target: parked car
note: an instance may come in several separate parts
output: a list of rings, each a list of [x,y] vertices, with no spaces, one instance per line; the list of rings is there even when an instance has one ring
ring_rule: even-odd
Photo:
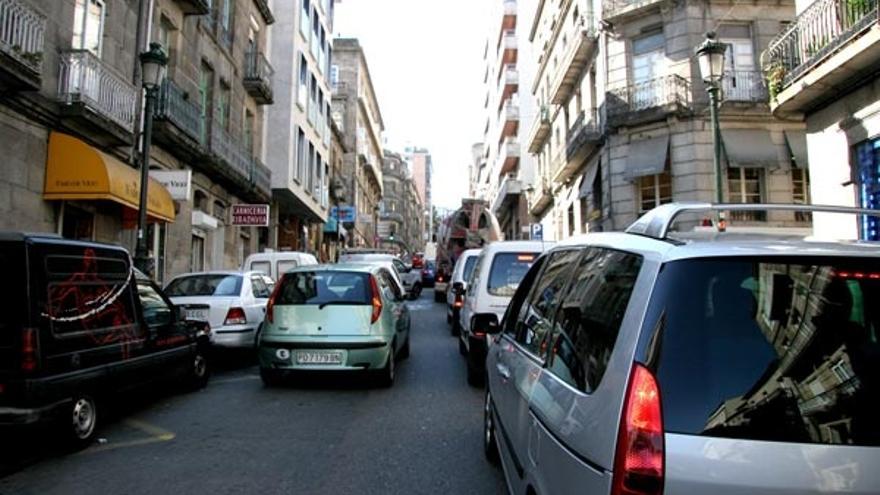
[[[410,317],[404,296],[389,269],[381,266],[356,263],[297,268],[284,276],[269,302],[264,327],[259,339],[258,350],[261,377],[266,385],[273,385],[291,371],[364,371],[375,374],[381,385],[391,386],[395,378],[395,360],[408,357],[410,350]]]
[[[422,287],[421,276],[420,272],[405,264],[396,256],[391,254],[375,253],[348,252],[341,254],[339,262],[342,263],[361,262],[380,263],[390,263],[393,268],[393,273],[403,286],[406,294],[412,299],[416,299],[421,295]]]
[[[209,372],[206,350],[208,328],[204,324],[184,321],[159,287],[134,269],[128,252],[116,246],[65,240],[57,236],[10,233],[0,233],[0,263],[4,268],[4,283],[0,285],[0,425],[19,425],[54,420],[68,441],[82,447],[93,439],[103,413],[100,400],[114,392],[161,379],[184,379],[188,385],[199,388],[207,384]]]
[[[434,260],[426,260],[424,268],[421,271],[421,282],[423,287],[433,288],[435,284],[435,275],[436,265]]]
[[[447,322],[450,326],[452,335],[457,336],[460,332],[460,322],[459,320],[461,309],[464,305],[464,298],[467,288],[467,281],[470,277],[476,264],[478,257],[482,250],[480,249],[470,249],[462,252],[455,264],[449,281],[451,289],[447,291],[446,297],[447,309]]]
[[[253,348],[256,342],[256,335],[263,321],[271,290],[266,284],[263,272],[212,271],[186,274],[173,278],[164,290],[174,304],[182,308],[188,320],[209,322],[211,329],[211,345],[230,348]]]
[[[490,326],[498,324],[522,278],[541,253],[552,246],[552,243],[537,241],[498,241],[484,247],[477,260],[470,279],[467,284],[464,303],[459,316],[460,326],[459,349],[466,357],[468,383],[472,385],[480,385],[484,377],[484,367],[487,348],[487,333]]]
[[[880,484],[880,439],[875,406],[880,387],[880,315],[872,304],[880,294],[880,250],[875,242],[816,242],[777,235],[673,232],[669,227],[678,214],[711,206],[669,204],[654,210],[624,233],[591,234],[563,242],[533,264],[510,303],[503,322],[489,331],[495,334],[487,360],[484,433],[486,456],[500,459],[511,493],[681,494],[722,493],[733,495],[855,493],[876,493]]]
[[[280,251],[276,252],[268,252],[251,254],[246,259],[240,271],[255,271],[264,273],[273,280],[279,280],[281,276],[289,270],[301,266],[309,266],[318,264],[317,259],[312,255],[308,253],[288,251]]]

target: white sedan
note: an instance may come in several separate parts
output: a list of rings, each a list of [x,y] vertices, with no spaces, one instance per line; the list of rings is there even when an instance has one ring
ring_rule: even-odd
[[[252,348],[255,344],[257,332],[264,319],[268,299],[271,294],[271,288],[267,283],[265,274],[254,271],[212,271],[180,275],[172,279],[164,289],[174,304],[182,308],[187,320],[207,321],[211,328],[211,343],[216,346],[235,348]]]

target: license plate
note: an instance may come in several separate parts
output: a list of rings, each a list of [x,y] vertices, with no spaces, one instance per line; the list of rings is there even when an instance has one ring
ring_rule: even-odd
[[[185,311],[186,319],[194,321],[208,321],[208,309],[187,309]]]
[[[296,355],[296,360],[297,364],[316,365],[338,365],[343,363],[343,351],[299,351]]]

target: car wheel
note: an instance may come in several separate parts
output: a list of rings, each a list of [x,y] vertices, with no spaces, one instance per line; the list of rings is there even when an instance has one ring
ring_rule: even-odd
[[[411,350],[410,349],[410,338],[408,335],[405,341],[398,354],[398,359],[403,360],[409,358]]]
[[[393,385],[395,377],[395,358],[392,345],[392,349],[385,365],[379,372],[378,381],[379,385],[387,388]]]
[[[421,296],[422,288],[420,284],[415,284],[411,292],[411,299],[414,300],[418,299]]]
[[[476,361],[475,353],[469,353],[466,357],[467,367],[467,380],[468,384],[475,387],[479,387],[483,385],[484,377],[483,371]]]
[[[495,434],[494,415],[494,407],[489,390],[487,388],[484,409],[484,430],[483,435],[484,453],[488,461],[494,465],[499,464],[499,453]]]
[[[260,368],[260,377],[265,387],[272,387],[276,386],[280,384],[281,378],[280,372],[276,370],[269,369],[265,368]]]
[[[71,404],[67,409],[68,414],[63,417],[63,424],[64,432],[71,446],[78,449],[83,448],[89,444],[93,438],[95,433],[98,420],[98,410],[96,401],[92,396],[83,394],[78,394],[73,397]]]
[[[187,381],[190,389],[197,390],[205,387],[209,381],[210,371],[208,360],[204,350],[198,348],[196,352],[190,359],[190,361]]]

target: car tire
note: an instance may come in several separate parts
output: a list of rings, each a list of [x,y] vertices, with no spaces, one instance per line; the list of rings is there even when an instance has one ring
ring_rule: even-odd
[[[470,353],[466,356],[467,368],[467,382],[470,386],[479,387],[484,384],[484,373],[480,366],[475,361],[475,353]]]
[[[62,415],[60,426],[69,446],[78,450],[86,447],[91,443],[97,430],[99,412],[96,400],[91,395],[78,393],[74,395],[69,405],[65,407],[66,413]]]
[[[408,335],[406,339],[398,354],[397,358],[400,360],[409,359],[411,351],[410,346],[410,338]]]
[[[396,373],[395,366],[395,357],[393,349],[393,346],[385,365],[379,372],[377,381],[379,386],[385,388],[389,388],[393,385]]]
[[[463,356],[467,356],[467,349],[464,343],[461,338],[457,338],[458,342],[459,353]]]
[[[265,387],[273,387],[279,385],[281,381],[281,375],[279,371],[260,367],[260,377]]]
[[[414,285],[410,296],[412,301],[413,300],[418,300],[421,295],[422,289],[421,285],[417,283],[417,284]]]
[[[451,335],[456,337],[460,336],[461,332],[461,329],[458,322],[457,318],[452,318],[451,321],[450,329]]]
[[[207,355],[205,351],[202,347],[198,347],[194,355],[191,356],[188,366],[186,383],[189,389],[194,390],[202,389],[207,386],[210,375],[210,369]]]
[[[494,405],[492,401],[491,394],[487,387],[484,409],[484,424],[483,439],[484,453],[487,460],[492,464],[497,466],[499,463],[499,454],[495,430]]]

